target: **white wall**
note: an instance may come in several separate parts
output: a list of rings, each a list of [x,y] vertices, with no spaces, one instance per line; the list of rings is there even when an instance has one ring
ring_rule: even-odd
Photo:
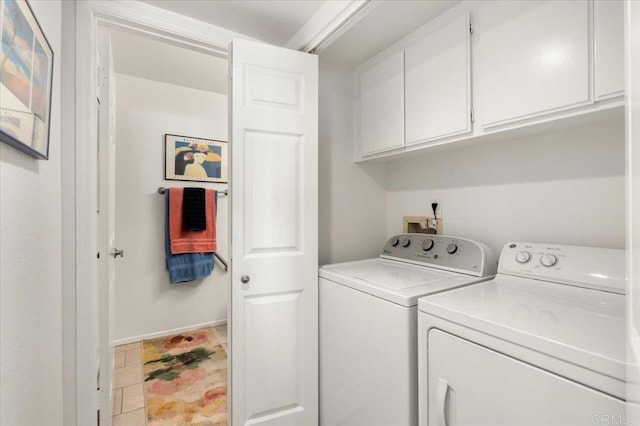
[[[322,264],[377,257],[386,239],[386,197],[384,189],[372,176],[383,174],[386,168],[384,165],[368,165],[363,167],[353,163],[353,148],[352,79],[350,71],[320,60],[319,83],[319,263]]]
[[[402,231],[402,216],[431,215],[431,201],[439,202],[439,213],[444,219],[445,234],[471,238],[487,243],[498,255],[506,241],[519,240],[623,248],[625,243],[624,125],[622,114],[613,119],[539,135],[438,152],[418,153],[413,157],[384,164],[353,164],[353,129],[351,72],[322,60],[320,66],[320,172],[319,205],[320,264],[332,263],[377,256],[387,238]]]
[[[491,143],[449,151],[433,153],[389,164],[389,176],[385,184],[387,191],[387,235],[400,233],[403,215],[431,215],[431,201],[439,202],[439,213],[444,219],[444,234],[476,239],[486,243],[499,254],[504,244],[513,240],[624,248],[625,240],[624,124],[621,118],[607,123],[594,123],[581,127],[556,131],[547,134]]]
[[[62,298],[61,167],[61,33],[61,1],[33,1],[29,2],[55,54],[49,161],[36,160],[0,142],[0,383],[0,425],[62,425]]]
[[[115,242],[117,247],[125,250],[125,256],[116,260],[115,317],[114,338],[118,341],[210,322],[226,320],[229,277],[217,261],[212,276],[191,283],[170,284],[165,266],[164,241],[164,198],[156,192],[159,186],[198,186],[226,190],[227,184],[206,184],[164,180],[164,134],[168,133],[227,141],[227,96],[140,78],[117,74],[116,83],[116,229]],[[218,250],[225,259],[229,259],[228,212],[228,198],[219,196],[217,226]]]

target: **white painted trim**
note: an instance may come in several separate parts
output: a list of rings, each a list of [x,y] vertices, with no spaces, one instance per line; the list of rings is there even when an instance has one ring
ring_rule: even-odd
[[[62,50],[65,54],[61,55],[62,85],[61,97],[62,118],[61,158],[62,174],[62,204],[63,208],[62,223],[62,274],[63,278],[62,301],[63,341],[63,425],[76,425],[77,408],[76,347],[76,331],[77,327],[76,308],[76,242],[75,229],[76,225],[75,196],[75,119],[74,115],[75,107],[75,91],[76,7],[75,3],[69,2],[62,2]]]
[[[640,171],[640,165],[634,156],[637,157],[636,150],[640,144],[637,139],[638,131],[634,126],[639,122],[633,118],[639,113],[637,81],[640,70],[638,66],[640,55],[637,50],[638,41],[640,36],[636,23],[640,21],[640,9],[635,1],[626,0],[624,12],[625,28],[625,82],[626,104],[625,114],[626,138],[626,179],[625,195],[626,203],[626,264],[627,290],[626,322],[627,328],[626,342],[627,348],[627,369],[626,373],[627,385],[627,418],[637,414],[637,405],[640,400],[640,334],[634,319],[637,314],[634,301],[640,299],[640,283],[638,283],[638,251],[639,247],[636,236],[636,229],[639,224],[638,213],[634,208],[637,202],[638,178]]]
[[[158,332],[145,334],[121,339],[114,341],[114,346],[118,346],[164,336],[181,333],[188,331],[206,327],[217,326],[223,325],[227,324],[227,319],[221,319],[215,321],[181,327],[173,329],[160,331]]]
[[[68,239],[75,242],[75,274],[72,278],[75,289],[75,353],[76,363],[75,398],[76,425],[95,425],[98,405],[96,389],[97,343],[97,326],[98,322],[96,301],[97,287],[96,255],[97,250],[95,209],[96,199],[97,152],[95,143],[97,124],[95,103],[96,89],[96,32],[98,25],[112,25],[124,27],[168,40],[187,47],[198,48],[226,58],[228,46],[233,37],[250,38],[202,22],[136,1],[76,1],[75,102],[75,140],[69,143],[75,146],[74,172],[75,188],[75,226],[65,232]]]
[[[122,0],[110,1],[99,0],[91,2],[95,16],[116,25],[142,32],[157,38],[163,38],[219,54],[226,58],[229,44],[234,37],[255,40],[254,38],[238,33],[192,18],[138,1],[130,0]]]
[[[347,28],[351,26],[353,18],[362,11],[365,6],[370,3],[375,3],[370,0],[349,0],[345,1],[326,1],[316,12],[285,45],[286,48],[308,52],[320,49],[326,46],[335,39],[334,35],[338,32],[343,33]]]
[[[94,425],[98,406],[96,388],[97,336],[97,308],[94,303],[97,289],[96,257],[97,247],[95,226],[95,189],[92,185],[96,171],[96,144],[89,141],[95,141],[95,89],[96,85],[94,52],[95,38],[95,23],[92,17],[91,5],[87,2],[76,2],[76,111],[75,178],[76,204],[75,208],[76,220],[75,228],[76,256],[76,354],[77,412],[76,425]]]

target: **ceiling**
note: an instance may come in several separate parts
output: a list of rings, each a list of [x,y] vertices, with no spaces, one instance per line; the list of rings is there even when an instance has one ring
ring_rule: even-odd
[[[353,24],[328,46],[317,49],[319,56],[324,60],[352,69],[374,56],[403,37],[458,3],[460,0],[389,0],[385,1],[374,1],[362,12],[362,16],[356,17],[357,22]]]
[[[285,45],[325,2],[320,0],[161,0],[143,0],[145,3],[209,23],[272,44],[281,46]]]
[[[157,39],[145,34],[124,29],[108,28],[111,38],[115,72],[128,75],[226,95],[228,91],[228,61],[215,56],[172,44],[164,40]]]

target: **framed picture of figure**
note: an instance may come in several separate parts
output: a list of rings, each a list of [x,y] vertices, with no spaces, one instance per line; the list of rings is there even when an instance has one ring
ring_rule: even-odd
[[[169,134],[165,134],[165,179],[170,180],[195,181],[222,183],[228,183],[228,165],[227,142],[209,139]]]

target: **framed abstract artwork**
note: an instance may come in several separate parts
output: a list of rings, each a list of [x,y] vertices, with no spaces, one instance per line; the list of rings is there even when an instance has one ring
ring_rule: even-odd
[[[170,180],[195,181],[223,183],[228,183],[228,167],[227,142],[193,137],[165,134],[165,179]]]
[[[3,0],[0,4],[0,31],[1,35],[0,54],[0,140],[36,158],[48,159],[53,67],[54,53],[28,3],[23,0]]]

